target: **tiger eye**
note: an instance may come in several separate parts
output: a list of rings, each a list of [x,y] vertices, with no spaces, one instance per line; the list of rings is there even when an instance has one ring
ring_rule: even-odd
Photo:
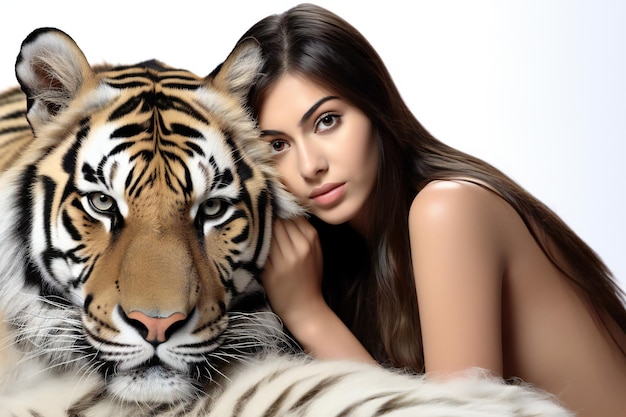
[[[115,200],[111,197],[103,193],[99,192],[95,192],[88,195],[88,200],[90,204],[93,209],[99,212],[107,213],[113,211],[116,206]]]
[[[201,213],[205,218],[210,219],[218,217],[226,211],[227,205],[223,200],[212,198],[214,199],[209,199],[204,202],[201,206]]]

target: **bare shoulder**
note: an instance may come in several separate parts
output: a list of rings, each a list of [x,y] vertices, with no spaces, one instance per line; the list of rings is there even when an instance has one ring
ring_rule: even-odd
[[[409,218],[410,225],[420,227],[418,226],[436,225],[470,221],[485,225],[495,225],[498,219],[517,215],[512,207],[494,192],[483,186],[464,180],[437,180],[429,183],[416,195],[411,206]]]
[[[456,180],[432,181],[420,191],[414,199],[409,214],[409,230],[411,253],[422,331],[426,368],[430,372],[453,372],[475,366],[489,369],[499,375],[503,372],[502,349],[500,335],[501,329],[502,281],[505,274],[510,237],[500,229],[513,209],[493,191],[468,181]]]

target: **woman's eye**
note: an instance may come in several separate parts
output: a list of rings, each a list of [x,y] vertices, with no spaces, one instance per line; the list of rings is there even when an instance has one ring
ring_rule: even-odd
[[[95,192],[88,195],[88,201],[91,207],[96,211],[102,213],[110,213],[116,210],[116,204],[115,200],[111,197],[103,193],[99,192]]]
[[[317,119],[315,126],[315,131],[320,132],[325,131],[332,128],[339,122],[340,116],[336,114],[326,113]]]
[[[214,219],[220,217],[226,210],[228,206],[226,202],[222,200],[218,199],[210,199],[201,204],[200,211],[201,214],[205,220],[210,219]]]
[[[285,140],[272,140],[270,143],[271,150],[273,154],[277,154],[282,152],[288,148],[288,144]]]

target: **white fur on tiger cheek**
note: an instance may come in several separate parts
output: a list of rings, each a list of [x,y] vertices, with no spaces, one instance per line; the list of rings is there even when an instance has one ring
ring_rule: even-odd
[[[17,187],[14,182],[14,178],[16,175],[10,172],[0,173],[0,190],[5,190],[0,198],[0,236],[0,260],[7,260],[0,269],[0,304],[5,320],[7,317],[3,310],[8,309],[14,311],[18,311],[24,306],[16,305],[21,295],[25,295],[24,291],[21,291],[22,286],[18,284],[16,277],[23,276],[24,262],[12,262],[12,260],[20,259],[21,260],[26,259],[28,248],[23,245],[19,244],[13,231],[14,225],[12,219],[18,218],[18,210],[13,197],[17,194]]]
[[[73,279],[72,271],[76,265],[70,264],[65,260],[68,258],[57,258],[48,260],[50,268],[46,265],[43,258],[50,255],[48,252],[50,247],[57,249],[61,251],[70,250],[75,247],[75,244],[67,232],[64,227],[57,227],[57,224],[62,220],[54,218],[49,219],[49,224],[45,224],[43,213],[47,212],[44,208],[45,193],[42,187],[34,187],[33,192],[33,199],[34,199],[32,211],[34,214],[32,218],[30,242],[31,249],[31,253],[35,254],[34,260],[38,265],[42,275],[47,283],[59,290],[63,291],[67,288],[67,284]],[[49,235],[45,235],[48,229]],[[49,237],[50,242],[46,242]]]
[[[243,269],[239,269],[234,271],[232,278],[232,281],[237,292],[238,293],[243,293],[254,278],[254,277],[251,273]]]

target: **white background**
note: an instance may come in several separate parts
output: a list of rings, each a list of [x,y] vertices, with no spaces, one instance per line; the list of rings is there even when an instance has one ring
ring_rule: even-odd
[[[317,4],[329,8],[356,26],[372,43],[385,60],[406,101],[422,123],[440,140],[494,164],[557,212],[608,264],[622,287],[626,289],[626,206],[624,194],[626,137],[626,2],[603,0],[405,0],[367,1],[317,0]],[[36,27],[55,26],[72,35],[92,63],[133,63],[152,58],[205,75],[224,59],[242,33],[255,22],[268,14],[281,12],[300,1],[276,0],[132,1],[107,0],[102,2],[25,0],[2,5],[3,22],[0,26],[0,88],[15,85],[14,62],[22,40]]]

